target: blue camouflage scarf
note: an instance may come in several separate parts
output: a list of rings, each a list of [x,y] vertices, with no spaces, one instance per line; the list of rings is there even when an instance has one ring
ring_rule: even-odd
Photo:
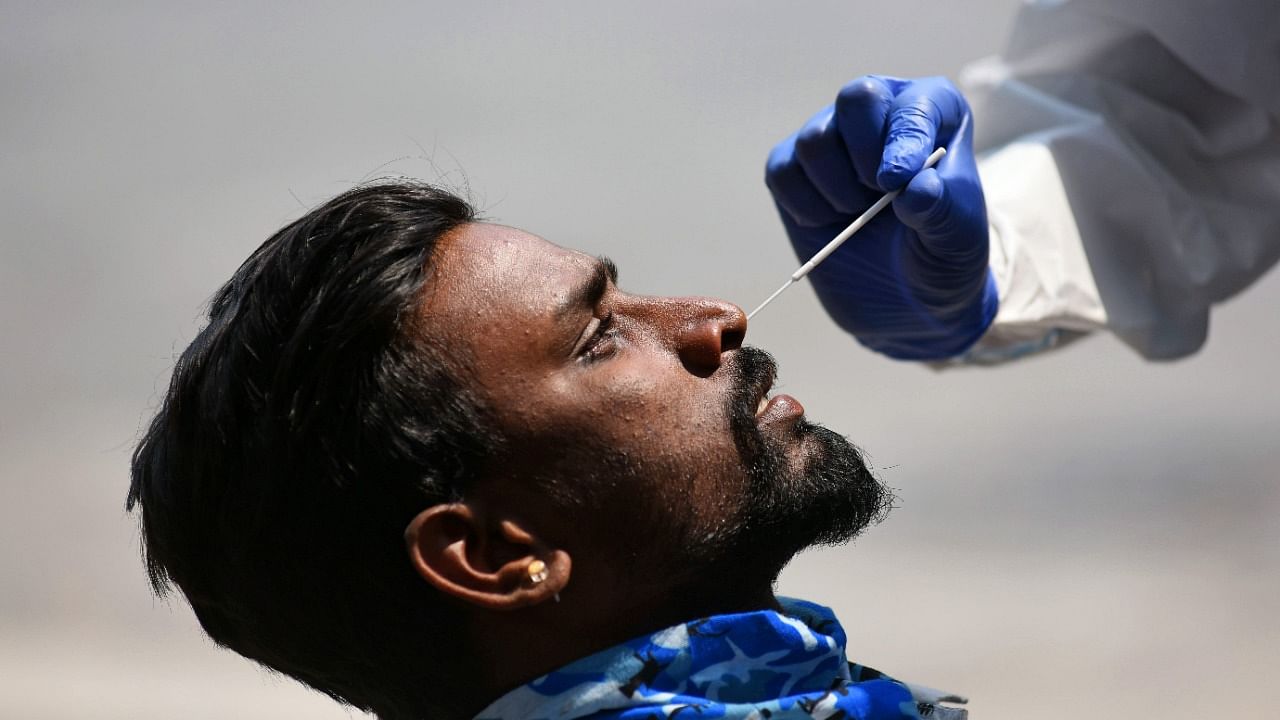
[[[719,718],[730,720],[899,720],[905,719],[964,720],[966,711],[935,704],[963,700],[899,682],[869,668],[848,663],[845,656],[846,635],[828,607],[780,597],[785,614],[763,611],[715,616],[682,624],[639,638],[572,663],[504,695],[478,715],[476,720],[683,720]]]

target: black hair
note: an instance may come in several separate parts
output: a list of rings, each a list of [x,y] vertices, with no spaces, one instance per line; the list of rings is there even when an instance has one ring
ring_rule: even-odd
[[[175,584],[187,598],[203,628],[217,643],[363,710],[388,718],[441,717],[457,714],[446,689],[465,682],[471,669],[446,601],[411,569],[402,535],[411,518],[427,506],[459,498],[498,440],[480,402],[465,390],[465,362],[422,332],[418,319],[436,245],[449,232],[475,219],[473,207],[448,191],[412,181],[383,182],[356,187],[278,231],[251,255],[211,301],[207,324],[180,357],[160,409],[134,453],[127,509],[139,511],[145,557],[153,588],[162,595]]]

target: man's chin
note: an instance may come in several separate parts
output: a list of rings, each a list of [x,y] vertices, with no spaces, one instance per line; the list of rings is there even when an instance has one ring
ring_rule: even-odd
[[[796,553],[810,546],[840,544],[851,540],[867,527],[883,518],[891,506],[894,495],[871,474],[859,450],[842,435],[805,420],[799,403],[785,396],[775,396],[759,418],[755,412],[762,389],[773,385],[777,366],[767,353],[747,346],[739,351],[734,369],[736,391],[728,398],[730,424],[738,454],[747,475],[747,488],[736,521],[720,546],[719,560],[758,567],[763,572],[778,572]],[[788,399],[795,405],[788,410]]]
[[[824,427],[803,420],[796,424],[794,436],[781,441],[770,438],[764,440],[768,457],[758,458],[751,465],[753,490],[743,510],[741,550],[769,558],[784,565],[798,552],[813,545],[837,545],[851,541],[870,525],[882,520],[892,506],[893,495],[868,469],[860,451],[844,437]]]
[[[756,431],[738,446],[752,452],[743,457],[748,469],[748,481],[735,522],[727,523],[714,536],[687,543],[682,563],[672,578],[676,596],[691,607],[720,607],[728,598],[743,602],[771,596],[774,585],[782,570],[798,552],[815,545],[834,545],[848,542],[887,513],[894,496],[871,474],[857,448],[840,435],[824,427],[801,421],[786,438],[775,438]]]
[[[789,485],[792,496],[797,500],[796,514],[800,523],[812,528],[808,544],[839,544],[850,541],[871,525],[883,520],[891,508],[894,497],[891,490],[878,480],[868,467],[860,450],[841,435],[823,426],[805,422],[797,430],[805,439],[804,468]]]

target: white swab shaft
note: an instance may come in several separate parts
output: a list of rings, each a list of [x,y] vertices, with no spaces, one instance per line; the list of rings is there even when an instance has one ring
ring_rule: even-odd
[[[755,309],[746,316],[749,321],[752,317],[785,291],[790,285],[797,281],[795,278],[791,278],[786,282]]]
[[[885,194],[829,242],[810,259],[792,274],[788,281],[770,296],[747,316],[748,321],[790,286],[801,279],[833,253],[846,241],[892,202],[902,190],[896,190]],[[945,148],[939,147],[930,154],[921,169],[922,171],[935,165],[946,153]]]

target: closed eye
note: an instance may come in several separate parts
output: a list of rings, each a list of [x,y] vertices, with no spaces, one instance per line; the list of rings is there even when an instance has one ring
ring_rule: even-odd
[[[580,356],[588,344],[592,342],[597,336],[600,328],[603,324],[603,319],[593,315],[588,323],[584,328],[578,340],[572,349],[571,355],[575,357]]]
[[[607,330],[610,318],[595,317],[610,286],[616,284],[617,274],[616,265],[606,257],[599,257],[595,262],[587,276],[566,294],[555,312],[559,323],[576,325],[585,314],[589,318],[586,326],[579,326],[579,332],[569,351],[569,357],[580,358],[589,343],[598,343],[604,338],[600,335]]]
[[[598,360],[606,356],[612,351],[615,332],[613,328],[613,312],[608,312],[604,318],[593,318],[584,332],[583,337],[575,351],[575,357],[589,361]]]

